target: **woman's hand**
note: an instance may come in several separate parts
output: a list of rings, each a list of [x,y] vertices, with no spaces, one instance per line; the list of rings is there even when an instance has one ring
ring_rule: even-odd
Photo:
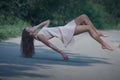
[[[45,20],[47,21],[44,21],[39,24],[35,26],[33,26],[34,31],[35,30],[39,28],[46,27],[48,27],[50,23],[50,20]]]
[[[67,55],[62,51],[59,53],[63,56],[64,60],[68,60],[69,59]]]
[[[64,60],[68,60],[69,59],[67,55],[65,55],[63,56]]]

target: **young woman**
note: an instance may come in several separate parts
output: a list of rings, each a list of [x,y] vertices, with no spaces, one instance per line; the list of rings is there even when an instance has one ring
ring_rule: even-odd
[[[23,30],[22,34],[21,45],[21,49],[24,57],[32,57],[32,56],[34,53],[34,39],[36,39],[42,42],[49,47],[61,54],[65,60],[69,58],[68,57],[65,53],[50,42],[49,39],[53,38],[54,37],[58,38],[62,41],[66,48],[71,42],[72,44],[73,36],[86,32],[88,32],[92,38],[96,40],[97,42],[101,44],[102,48],[105,49],[112,51],[113,50],[108,44],[103,41],[100,37],[106,37],[108,36],[101,33],[101,32],[97,30],[87,15],[84,14],[74,19],[68,23],[66,25],[57,27],[49,28],[48,27],[50,23],[50,21],[48,20],[43,22],[38,25],[32,27],[28,27]],[[43,28],[37,33],[36,30],[39,28]],[[80,25],[83,23],[84,23],[84,25]]]

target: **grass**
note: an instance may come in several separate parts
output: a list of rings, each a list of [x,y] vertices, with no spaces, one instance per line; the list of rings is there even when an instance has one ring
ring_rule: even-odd
[[[17,37],[21,35],[22,31],[25,27],[29,25],[28,23],[21,21],[19,21],[19,22],[13,25],[8,24],[4,25],[0,25],[0,41],[7,39],[11,37]]]

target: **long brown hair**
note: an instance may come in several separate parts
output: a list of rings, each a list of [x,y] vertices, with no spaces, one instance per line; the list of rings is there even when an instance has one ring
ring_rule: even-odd
[[[34,52],[34,40],[33,35],[32,37],[26,29],[24,29],[22,33],[21,42],[21,50],[22,56],[29,58],[33,56]]]

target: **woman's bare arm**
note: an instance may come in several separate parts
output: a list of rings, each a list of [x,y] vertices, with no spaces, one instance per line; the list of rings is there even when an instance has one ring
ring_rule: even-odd
[[[28,28],[28,31],[33,33],[34,31],[35,33],[35,30],[39,29],[37,28],[48,27],[50,23],[50,20],[47,20],[35,26],[31,27]]]
[[[50,20],[47,20],[35,26],[33,26],[34,31],[35,30],[39,28],[46,27],[48,27],[50,23]]]
[[[38,36],[38,40],[39,40],[49,47],[61,54],[65,60],[68,59],[67,55],[65,55],[63,51],[59,49],[49,41],[43,36],[45,35],[38,35],[37,38]]]

